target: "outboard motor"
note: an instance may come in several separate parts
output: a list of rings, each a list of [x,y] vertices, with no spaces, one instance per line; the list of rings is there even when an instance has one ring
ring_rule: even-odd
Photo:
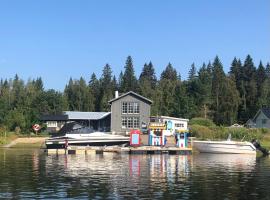
[[[254,139],[253,138],[251,142],[256,148],[256,149],[260,150],[263,154],[264,155],[269,155],[269,154],[268,150],[264,148],[260,145],[259,141],[258,141]]]

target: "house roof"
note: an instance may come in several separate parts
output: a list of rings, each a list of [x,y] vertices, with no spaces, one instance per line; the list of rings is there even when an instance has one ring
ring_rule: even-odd
[[[266,117],[270,119],[270,108],[261,108],[256,114],[253,119],[253,121],[256,121],[256,119],[258,116],[260,112],[264,112],[263,113]]]
[[[68,115],[59,114],[57,115],[41,115],[40,118],[41,121],[67,121],[68,119]]]
[[[138,94],[132,91],[130,91],[128,92],[123,94],[118,97],[113,99],[107,102],[111,103],[110,104],[115,101],[124,97],[128,95],[132,95],[137,97],[145,101],[150,104],[154,103],[149,99]]]
[[[261,109],[264,114],[270,119],[270,108],[263,108]]]
[[[87,112],[71,111],[64,111],[63,113],[68,116],[68,119],[71,120],[98,120],[102,119],[111,114],[110,112]]]

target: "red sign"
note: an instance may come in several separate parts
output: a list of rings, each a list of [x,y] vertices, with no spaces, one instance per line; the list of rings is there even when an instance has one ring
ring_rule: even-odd
[[[41,128],[39,124],[34,124],[32,127],[34,131],[39,131]]]

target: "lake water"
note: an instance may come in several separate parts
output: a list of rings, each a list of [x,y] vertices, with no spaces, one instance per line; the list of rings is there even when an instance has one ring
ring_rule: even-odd
[[[117,154],[109,153],[93,155],[47,155],[40,150],[32,149],[25,150],[21,149],[0,149],[0,199],[270,199],[270,157],[259,157],[243,155],[225,155],[201,154],[185,156],[179,155],[137,155]]]

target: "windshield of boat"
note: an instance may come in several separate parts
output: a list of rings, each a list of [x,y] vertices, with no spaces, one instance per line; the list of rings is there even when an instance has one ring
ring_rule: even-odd
[[[89,133],[93,133],[94,131],[92,128],[88,127],[81,127],[83,128],[76,129],[69,132],[67,133],[70,134],[76,134]]]

